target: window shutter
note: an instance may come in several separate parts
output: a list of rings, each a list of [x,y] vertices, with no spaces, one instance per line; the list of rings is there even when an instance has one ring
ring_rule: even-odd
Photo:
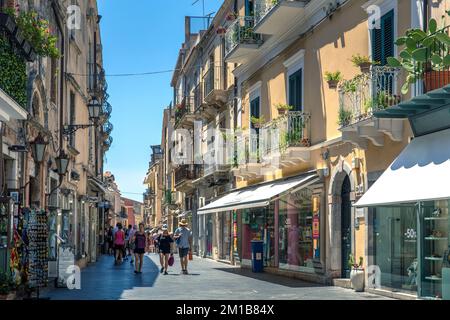
[[[375,61],[381,62],[382,60],[382,34],[381,29],[373,29],[372,32],[372,60]]]
[[[259,118],[260,117],[259,102],[260,98],[258,97],[251,101],[251,116]]]
[[[381,24],[382,32],[382,46],[383,52],[381,61],[382,65],[387,65],[387,58],[394,56],[394,11],[390,11],[390,12],[383,16]]]

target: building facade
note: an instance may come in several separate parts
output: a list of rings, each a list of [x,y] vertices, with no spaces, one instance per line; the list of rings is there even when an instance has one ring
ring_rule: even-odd
[[[15,270],[22,270],[27,267],[18,262],[17,257],[24,252],[11,235],[26,232],[28,213],[44,213],[48,222],[48,271],[52,278],[57,276],[60,248],[70,248],[74,255],[76,263],[82,266],[90,262],[95,262],[104,245],[105,211],[105,187],[103,183],[103,159],[112,142],[111,134],[112,126],[108,121],[112,110],[107,100],[106,85],[103,68],[100,24],[96,1],[79,1],[75,4],[69,1],[25,1],[9,0],[0,2],[2,17],[1,35],[3,59],[0,66],[1,105],[3,134],[2,148],[4,156],[1,161],[6,173],[2,180],[5,186],[2,196],[12,209],[13,229],[8,231],[9,242],[15,258],[5,258],[6,265]],[[32,17],[49,36],[40,43],[24,36],[26,40],[14,38],[18,31],[27,26],[25,17]]]

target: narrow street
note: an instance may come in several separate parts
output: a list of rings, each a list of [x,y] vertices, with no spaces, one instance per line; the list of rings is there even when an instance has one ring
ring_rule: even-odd
[[[120,266],[114,266],[112,257],[108,256],[101,257],[98,262],[82,270],[81,281],[81,290],[53,289],[44,295],[53,300],[192,300],[268,300],[275,299],[298,300],[348,300],[385,299],[382,297],[366,293],[357,293],[351,290],[335,287],[325,286],[265,273],[256,275],[249,270],[239,268],[211,260],[195,258],[190,264],[190,275],[181,275],[178,257],[176,257],[175,265],[169,270],[169,275],[165,276],[159,273],[159,262],[156,254],[147,254],[145,260],[143,272],[140,276],[133,273],[133,267],[129,262],[125,262]]]

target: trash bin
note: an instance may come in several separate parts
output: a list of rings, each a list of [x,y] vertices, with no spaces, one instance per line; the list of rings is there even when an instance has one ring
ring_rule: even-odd
[[[252,272],[259,273],[259,272],[263,272],[263,246],[264,242],[255,240],[251,241],[252,253]]]

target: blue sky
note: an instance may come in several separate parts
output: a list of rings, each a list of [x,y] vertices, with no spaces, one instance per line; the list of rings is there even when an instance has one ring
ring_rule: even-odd
[[[174,69],[179,49],[184,39],[184,16],[202,16],[202,0],[193,6],[194,0],[135,0],[131,1],[113,0],[98,0],[99,11],[102,16],[101,29],[105,70],[107,75],[149,72]],[[111,120],[114,126],[112,136],[114,140],[105,160],[105,171],[109,170],[114,174],[124,197],[142,201],[142,194],[145,189],[142,183],[147,170],[150,157],[150,145],[160,144],[161,138],[162,111],[172,100],[172,91],[170,85],[171,73],[130,77],[107,77],[109,100],[113,108]],[[205,14],[217,11],[223,1],[219,0],[205,0]]]

